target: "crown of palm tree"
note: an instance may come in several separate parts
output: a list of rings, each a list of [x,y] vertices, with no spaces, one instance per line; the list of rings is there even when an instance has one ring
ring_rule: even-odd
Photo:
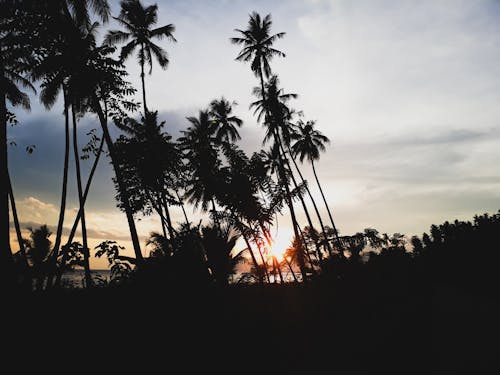
[[[150,68],[150,75],[152,71],[152,56],[155,56],[160,66],[165,69],[168,65],[169,61],[167,52],[159,46],[152,42],[153,38],[161,39],[166,38],[171,41],[177,42],[173,35],[175,31],[175,26],[171,24],[156,28],[152,28],[157,22],[157,5],[152,5],[145,8],[139,0],[125,0],[120,3],[121,9],[119,16],[114,18],[123,26],[126,31],[116,30],[109,31],[104,40],[104,43],[109,44],[124,43],[133,39],[121,48],[121,60],[127,59],[134,50],[139,47],[138,57],[141,64],[147,63]]]
[[[232,115],[232,106],[238,104],[233,101],[232,103],[228,101],[223,97],[219,100],[213,100],[210,104],[210,114],[216,127],[216,138],[220,141],[230,141],[235,142],[241,138],[236,127],[242,127],[243,121],[237,117]]]
[[[313,121],[308,121],[304,124],[300,119],[296,126],[298,130],[297,139],[292,148],[293,153],[298,156],[301,162],[306,158],[310,161],[318,160],[320,157],[320,152],[324,152],[326,149],[325,144],[329,144],[330,140],[320,132],[314,128],[315,122]]]
[[[242,36],[238,37],[234,37],[230,39],[233,44],[242,45],[243,49],[236,58],[236,60],[246,62],[251,61],[251,68],[255,75],[259,76],[262,71],[266,77],[271,76],[271,68],[269,63],[274,56],[286,57],[284,53],[276,49],[272,48],[273,43],[278,39],[284,37],[284,32],[277,33],[273,35],[270,34],[272,23],[271,15],[269,14],[262,19],[258,13],[252,12],[249,19],[247,30],[234,29]]]

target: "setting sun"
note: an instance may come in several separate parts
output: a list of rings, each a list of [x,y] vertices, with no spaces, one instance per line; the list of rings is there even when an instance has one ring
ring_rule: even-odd
[[[286,250],[291,244],[293,237],[293,233],[290,229],[286,228],[280,228],[279,230],[273,237],[270,249],[270,256],[275,256],[278,261],[283,260],[283,256]]]

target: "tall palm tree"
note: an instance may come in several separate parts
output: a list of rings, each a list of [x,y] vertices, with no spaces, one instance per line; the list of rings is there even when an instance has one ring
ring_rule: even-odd
[[[10,57],[8,52],[4,50],[5,45],[4,40],[0,40],[0,239],[0,262],[8,264],[11,258],[10,241],[9,216],[9,188],[7,138],[7,101],[13,106],[20,105],[27,109],[30,109],[30,103],[27,94],[21,91],[19,86],[34,89],[31,83],[23,76],[18,67],[18,58]]]
[[[324,152],[326,149],[325,144],[327,144],[331,141],[319,131],[314,129],[315,121],[307,121],[305,125],[300,123],[298,125],[299,134],[297,139],[292,146],[292,150],[299,158],[300,162],[307,158],[311,164],[316,181],[320,191],[330,219],[341,255],[342,255],[342,248],[337,229],[334,223],[332,215],[318,177],[314,162],[320,158],[320,152]]]
[[[221,164],[215,144],[215,124],[211,119],[209,111],[199,111],[198,117],[188,117],[187,120],[192,124],[187,130],[182,131],[183,135],[179,140],[181,147],[185,152],[185,156],[188,161],[191,174],[189,185],[186,190],[186,195],[190,203],[197,207],[201,204],[201,208],[205,211],[209,210],[207,206],[211,203],[214,216],[214,220],[217,224],[216,206],[215,201],[218,189],[220,188],[220,170]]]
[[[272,34],[270,33],[272,24],[271,15],[269,14],[262,19],[258,13],[254,12],[250,15],[247,30],[235,29],[240,35],[239,37],[234,37],[230,39],[233,44],[242,45],[243,48],[235,59],[238,61],[251,62],[251,69],[256,76],[260,78],[261,91],[264,103],[267,101],[265,95],[264,75],[269,78],[272,73],[269,62],[276,56],[285,57],[284,53],[272,47],[276,40],[281,38],[286,34],[283,32]],[[295,234],[297,238],[302,238],[299,233],[298,228],[298,223],[287,183],[283,183],[287,197],[287,204],[289,208]],[[299,254],[298,258],[303,279],[306,280],[306,273],[304,260],[302,254]],[[278,132],[274,130],[274,137],[277,142],[280,142]],[[269,108],[265,108],[270,119]],[[285,174],[283,170],[281,176]],[[283,164],[280,168],[284,169]]]
[[[238,104],[233,101],[232,103],[228,101],[223,97],[219,100],[213,100],[210,104],[210,114],[216,126],[216,131],[215,135],[217,140],[220,141],[234,142],[241,139],[239,134],[237,128],[242,126],[243,122],[242,120],[232,114],[232,106]]]
[[[251,68],[254,73],[260,80],[262,89],[264,92],[264,74],[267,78],[271,76],[271,68],[269,63],[274,56],[285,57],[284,53],[272,47],[276,40],[284,37],[285,33],[281,32],[272,35],[270,34],[272,23],[271,15],[269,14],[262,19],[258,13],[252,12],[249,19],[247,30],[235,29],[240,35],[239,37],[234,37],[230,39],[233,44],[242,45],[243,47],[236,59],[237,61],[251,62]]]
[[[31,83],[25,76],[31,62],[31,50],[22,47],[29,41],[17,27],[15,9],[2,5],[2,16],[0,20],[0,267],[9,267],[12,260],[10,245],[9,220],[9,200],[7,134],[7,125],[10,116],[7,107],[8,102],[12,107],[21,106],[29,110],[30,106],[29,96],[21,90],[24,88],[35,91]]]
[[[167,68],[169,61],[168,56],[166,51],[152,41],[153,38],[161,39],[165,38],[173,42],[177,42],[173,35],[176,26],[170,24],[156,28],[152,28],[157,22],[157,11],[158,9],[157,4],[145,7],[139,0],[124,0],[120,2],[121,10],[118,17],[112,17],[116,20],[124,27],[125,31],[117,30],[110,30],[103,41],[108,44],[123,43],[129,41],[121,50],[121,60],[127,59],[134,50],[138,47],[138,57],[141,68],[141,77],[143,98],[144,114],[147,113],[144,66],[148,64],[150,68],[149,75],[152,71],[153,55],[163,69]]]

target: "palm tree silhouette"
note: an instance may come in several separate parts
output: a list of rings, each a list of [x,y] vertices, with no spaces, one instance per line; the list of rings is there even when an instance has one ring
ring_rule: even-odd
[[[239,61],[251,62],[251,69],[256,76],[260,78],[262,101],[266,103],[264,79],[264,74],[267,78],[271,76],[271,69],[269,62],[276,56],[285,57],[284,53],[272,47],[276,40],[281,38],[285,35],[284,31],[273,35],[270,32],[272,24],[271,15],[269,14],[262,19],[258,13],[254,12],[250,15],[247,30],[234,29],[242,36],[230,38],[232,44],[242,45],[243,48],[235,59]],[[298,223],[287,183],[283,183],[287,197],[287,204],[289,208],[295,234],[297,238],[301,238],[298,229]],[[306,279],[306,274],[305,265],[302,254],[299,254],[298,258],[304,281]],[[273,133],[274,138],[279,144],[280,140],[279,134],[274,128]],[[267,116],[271,118],[270,108],[265,108]],[[281,175],[285,176],[284,167],[281,164]]]
[[[330,143],[329,139],[320,132],[314,128],[315,122],[313,121],[307,121],[305,125],[302,123],[297,124],[299,132],[298,137],[292,147],[294,154],[298,156],[301,163],[306,157],[311,164],[315,178],[327,210],[335,235],[341,256],[343,255],[341,242],[339,238],[337,229],[334,223],[332,215],[321,186],[316,170],[314,162],[315,160],[319,160],[321,152],[326,150],[325,144]]]
[[[176,26],[170,24],[156,28],[152,28],[157,22],[157,5],[153,5],[146,7],[138,0],[125,0],[120,2],[121,10],[119,16],[114,18],[124,27],[126,31],[114,30],[109,31],[105,38],[104,42],[110,44],[127,42],[129,39],[133,39],[121,48],[121,60],[127,59],[134,50],[138,48],[138,57],[141,68],[141,75],[143,98],[144,114],[147,113],[144,67],[147,63],[150,68],[149,75],[152,71],[153,55],[163,69],[167,68],[169,61],[168,56],[166,51],[156,44],[152,42],[153,38],[161,39],[165,37],[170,41],[177,42],[173,35]]]
[[[25,78],[24,74],[27,69],[28,57],[27,53],[23,49],[18,47],[19,40],[10,33],[5,33],[1,32],[0,35],[0,239],[0,262],[7,267],[11,264],[12,258],[10,246],[9,213],[9,186],[7,138],[7,124],[8,120],[7,101],[13,106],[20,105],[26,109],[30,110],[30,103],[28,95],[19,89],[22,87],[30,89],[34,91],[34,87],[29,80]]]
[[[191,174],[185,194],[189,202],[197,208],[201,203],[201,207],[204,211],[208,211],[208,206],[211,202],[214,222],[218,225],[219,221],[217,217],[216,204],[215,200],[220,183],[220,168],[221,164],[216,147],[216,140],[215,136],[216,128],[215,124],[212,120],[208,110],[200,111],[198,117],[188,117],[187,120],[192,124],[188,129],[182,132],[183,136],[179,140],[181,147],[185,152],[185,156],[189,163],[189,167]]]
[[[26,252],[33,268],[34,273],[37,279],[37,289],[43,289],[43,282],[46,271],[46,261],[50,252],[51,242],[49,238],[52,234],[46,225],[42,225],[37,229],[28,228],[30,232],[30,240],[26,241],[25,244],[27,248]]]
[[[218,141],[234,142],[241,139],[239,134],[237,128],[242,126],[243,121],[234,115],[231,115],[232,111],[232,106],[238,104],[233,101],[232,103],[228,101],[223,97],[219,100],[213,100],[210,104],[210,115],[216,127],[215,136]]]
[[[62,0],[56,13],[51,14],[57,24],[57,29],[54,33],[54,40],[49,43],[43,59],[32,68],[32,78],[36,80],[42,80],[40,99],[47,109],[54,105],[59,94],[62,90],[64,105],[65,127],[65,144],[62,187],[60,209],[55,241],[51,257],[54,264],[57,260],[61,241],[66,202],[68,177],[70,140],[69,131],[69,110],[74,100],[71,95],[75,94],[75,82],[72,82],[72,93],[69,92],[70,80],[84,82],[81,78],[82,59],[87,51],[90,38],[94,38],[92,30],[96,28],[96,24],[91,25],[89,8],[91,7],[104,23],[109,18],[109,6],[106,0],[87,0],[83,1],[71,0]],[[53,275],[50,275],[47,285],[51,287]]]
[[[235,229],[227,225],[219,227],[207,226],[201,228],[201,241],[206,253],[208,265],[210,268],[217,284],[221,286],[226,286],[229,281],[229,276],[235,273],[237,265],[244,260],[243,254],[246,249],[238,252],[234,255],[233,251],[240,234]]]
[[[294,133],[294,129],[290,126],[290,121],[294,111],[287,106],[288,102],[292,99],[297,98],[298,94],[289,93],[285,93],[283,89],[279,88],[279,78],[274,74],[265,85],[265,91],[264,95],[259,87],[254,88],[254,94],[267,99],[267,103],[262,99],[256,101],[251,103],[250,107],[255,109],[254,113],[256,114],[259,121],[265,118],[266,132],[263,143],[265,144],[268,140],[274,140],[276,145],[276,151],[281,154],[281,158],[276,155],[278,161],[281,160],[287,171],[286,176],[289,176],[296,190],[303,187],[308,190],[307,184],[302,178],[302,186],[299,186],[292,170],[284,147],[290,150],[290,143]],[[310,214],[302,194],[299,194],[298,197],[300,201],[307,219],[309,227],[314,228]],[[321,262],[323,258],[319,244],[319,239],[315,238],[313,242],[316,249],[316,255]],[[278,142],[274,138],[275,134],[279,134],[282,142]],[[308,245],[304,243],[305,248],[308,252]],[[268,112],[272,115],[268,117]],[[265,109],[269,108],[269,112]]]

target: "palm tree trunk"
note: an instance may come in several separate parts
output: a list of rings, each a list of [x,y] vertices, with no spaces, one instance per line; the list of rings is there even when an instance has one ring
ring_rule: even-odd
[[[82,237],[84,261],[84,265],[85,285],[87,288],[92,286],[92,280],[90,271],[89,258],[89,253],[87,237],[87,230],[86,225],[84,204],[83,197],[82,184],[80,163],[79,150],[77,136],[77,123],[75,109],[75,105],[72,104],[73,135],[73,147],[74,151],[75,165],[77,181],[77,187],[79,203],[79,211],[81,214],[81,225]]]
[[[284,280],[279,263],[274,255],[273,256],[273,263],[276,270],[277,268],[278,275],[279,273],[280,280],[283,285],[284,281]]]
[[[126,189],[121,171],[116,159],[116,155],[113,142],[110,135],[106,119],[96,95],[94,94],[93,98],[94,104],[94,108],[96,111],[100,120],[104,138],[109,152],[119,190],[119,194],[125,211],[128,223],[135,255],[137,260],[137,265],[142,264],[144,259],[141,251],[140,244],[131,208],[129,202],[129,197]]]
[[[67,191],[69,160],[70,137],[69,136],[69,98],[65,87],[63,87],[64,108],[65,124],[65,146],[64,157],[63,176],[60,209],[55,241],[51,256],[49,261],[50,267],[49,271],[50,273],[47,282],[47,288],[51,288],[55,272],[56,272],[57,259],[61,242],[65,211]]]
[[[0,87],[1,94],[0,99],[0,177],[0,268],[1,273],[0,277],[6,276],[6,281],[8,281],[8,276],[6,271],[9,271],[13,265],[13,260],[10,245],[9,204],[8,171],[7,129],[7,118],[6,95],[3,87]],[[0,69],[0,77],[4,76],[3,73]]]
[[[18,217],[16,205],[13,192],[10,176],[8,172],[8,184],[10,200],[10,204],[12,212],[14,224],[19,245],[19,251],[20,251],[24,267],[29,268],[29,265],[23,240]]]
[[[257,271],[258,271],[259,267],[258,262],[253,251],[249,241],[245,234],[242,233],[242,236],[247,246],[249,252],[251,256],[253,264]],[[262,285],[264,282],[263,278],[259,278],[259,281]]]
[[[306,190],[310,198],[312,203],[319,222],[321,227],[324,238],[327,239],[327,235],[325,227],[317,206],[315,201],[312,195],[306,180],[304,178],[300,170],[289,146],[288,145],[288,149],[290,157],[298,173],[301,180],[301,182],[305,184]],[[325,245],[330,256],[332,255],[332,250],[330,245],[328,241],[325,241]]]
[[[312,232],[310,233],[314,233],[316,232],[314,227],[308,210],[304,200],[302,196],[300,194],[299,197],[305,214],[310,228]],[[289,169],[293,184],[295,188],[299,188],[296,180],[294,176],[285,153],[284,154],[284,150],[280,150],[283,152],[283,156],[288,168]],[[316,250],[316,253],[320,262],[322,262],[323,259],[320,247],[317,238],[313,238]],[[309,253],[308,249],[306,247],[306,251]]]
[[[289,188],[286,179],[282,182],[285,187],[287,200],[287,204],[289,208],[292,220],[293,227],[296,238],[301,239],[301,241],[305,246],[305,241],[297,229],[298,225],[293,205],[290,194]],[[266,102],[264,82],[262,70],[262,67],[259,67],[259,73],[262,93],[262,97],[265,108],[269,116],[269,113]],[[307,273],[305,268],[305,264],[303,254],[299,254],[298,258],[299,266],[304,282],[307,280]],[[276,133],[275,129],[273,129],[274,136],[277,141],[280,142],[279,138],[279,134]],[[284,175],[284,167],[280,160],[280,168]]]
[[[254,239],[254,241],[258,249],[261,260],[262,261],[266,277],[269,283],[271,282],[269,274],[267,268],[267,262],[266,262],[262,251],[261,246],[258,239],[255,235],[253,235]]]
[[[164,192],[162,192],[161,197],[163,205],[165,211],[165,215],[167,226],[168,231],[172,242],[175,237],[175,230],[172,224],[172,222],[166,198]]]
[[[95,159],[88,177],[82,200],[83,206],[85,205],[90,188],[99,160],[103,150],[104,144],[104,137],[102,137]],[[81,218],[82,211],[79,209],[68,238],[66,244],[67,245],[71,244],[75,235],[77,228]],[[57,273],[55,284],[56,287],[59,287],[61,282],[62,277],[67,259],[66,253],[65,253],[62,260],[61,265]]]
[[[142,89],[143,99],[144,115],[146,118],[147,112],[146,97],[145,82],[144,63],[144,46],[145,45],[141,44],[141,54],[142,58],[140,62],[141,68],[141,75]]]
[[[285,255],[283,258],[285,261],[291,273],[295,283],[299,283],[298,282],[297,276],[296,276],[290,263],[286,257]]]
[[[219,230],[220,232],[220,224],[219,220],[217,216],[217,212],[215,204],[215,202],[214,198],[211,199],[213,215],[214,219],[214,223],[215,223]]]
[[[339,253],[342,258],[344,257],[343,251],[342,244],[339,237],[338,232],[335,225],[328,205],[324,194],[318,178],[313,160],[311,160],[311,163],[314,175],[318,186],[320,191],[328,213],[337,242],[338,250],[339,248]]]
[[[190,223],[187,216],[184,205],[184,202],[181,200],[179,195],[177,189],[174,190],[178,200],[181,206],[182,211],[187,225],[188,230],[190,227]]]

